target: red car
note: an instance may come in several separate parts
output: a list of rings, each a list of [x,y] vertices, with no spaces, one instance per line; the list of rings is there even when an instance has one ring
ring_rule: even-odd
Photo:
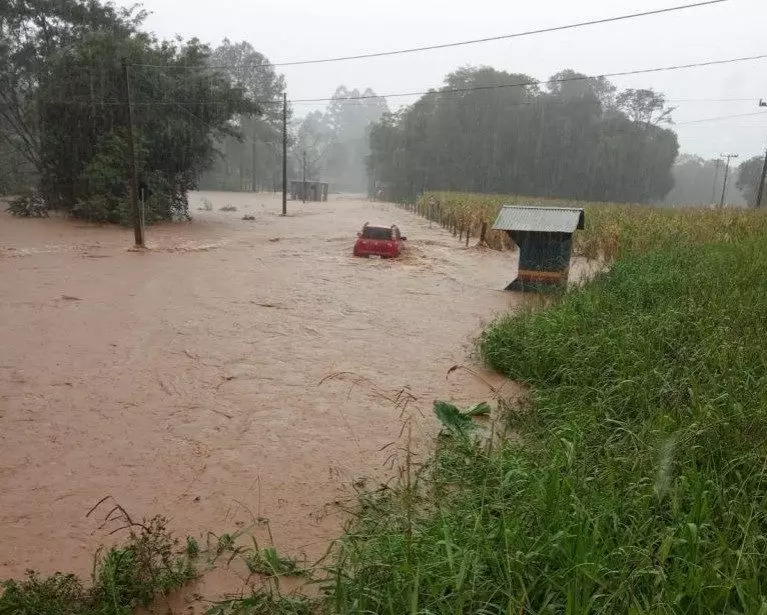
[[[357,234],[358,238],[355,243],[354,248],[354,256],[360,256],[386,258],[392,258],[398,256],[403,247],[403,242],[407,239],[401,235],[397,226],[393,225],[389,227],[371,226],[366,222],[361,231]]]

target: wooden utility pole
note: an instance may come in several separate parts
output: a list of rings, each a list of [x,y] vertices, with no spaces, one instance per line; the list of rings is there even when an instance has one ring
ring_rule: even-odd
[[[126,61],[124,59],[122,63],[124,76],[125,96],[128,119],[128,146],[131,169],[131,205],[134,230],[134,234],[135,246],[139,248],[145,248],[143,217],[139,207],[138,164],[136,156],[134,136],[134,123],[129,68]]]
[[[720,159],[716,159],[716,164],[714,178],[712,188],[712,194],[711,203],[713,207],[715,203],[716,188],[721,161]]]
[[[737,158],[739,154],[722,154],[721,157],[726,159],[725,171],[723,181],[723,185],[721,198],[720,203],[720,208],[724,208],[725,196],[730,160],[733,158]]]
[[[757,192],[757,196],[755,204],[755,208],[761,208],[764,188],[765,181],[767,178],[767,151],[766,151],[760,180]],[[760,99],[759,103],[759,107],[767,107],[767,101]]]
[[[283,149],[282,172],[282,215],[287,216],[287,96],[285,92],[283,95]]]
[[[304,204],[306,201],[306,150],[304,149],[302,153],[302,200]]]
[[[256,167],[257,169],[256,160],[257,153],[256,146],[256,121],[253,117],[252,147],[252,192],[257,192],[256,175]]]
[[[765,159],[764,157],[763,167],[758,188],[756,201],[754,206],[757,208],[761,208],[764,188],[765,181],[767,178],[767,151],[765,151]]]

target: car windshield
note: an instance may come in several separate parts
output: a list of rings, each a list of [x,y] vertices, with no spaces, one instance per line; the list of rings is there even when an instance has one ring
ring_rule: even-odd
[[[392,239],[392,228],[377,227],[365,226],[362,231],[362,237],[367,239],[390,240]]]

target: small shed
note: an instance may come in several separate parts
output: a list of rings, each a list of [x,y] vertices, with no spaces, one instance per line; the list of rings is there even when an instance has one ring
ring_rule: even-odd
[[[329,185],[328,183],[314,180],[291,180],[290,185],[291,200],[322,201],[327,201]]]
[[[504,205],[501,209],[492,229],[506,231],[519,248],[519,265],[517,278],[507,286],[505,290],[545,290],[549,288],[566,285],[569,272],[569,266],[572,249],[572,236],[575,230],[584,228],[584,211],[580,208],[570,208],[531,206],[518,206]]]

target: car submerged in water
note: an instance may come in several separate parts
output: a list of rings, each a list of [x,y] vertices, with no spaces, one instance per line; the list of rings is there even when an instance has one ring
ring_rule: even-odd
[[[376,226],[371,226],[366,222],[361,231],[357,235],[357,239],[354,246],[354,256],[360,257],[383,258],[394,258],[398,256],[403,248],[403,243],[407,238],[401,235],[399,228],[395,224],[388,227]]]

